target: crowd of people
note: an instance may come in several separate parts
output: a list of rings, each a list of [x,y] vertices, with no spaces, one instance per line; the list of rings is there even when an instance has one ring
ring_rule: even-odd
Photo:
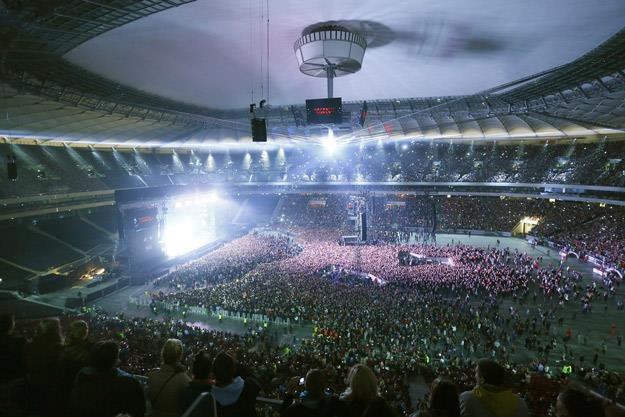
[[[395,372],[409,373],[409,368],[399,370],[391,363],[381,366],[372,360],[359,361],[346,357],[338,366],[320,352],[313,354],[309,348],[287,352],[283,347],[270,344],[268,332],[241,336],[208,330],[178,321],[128,318],[94,312],[87,316],[44,320],[20,324],[19,332],[26,337],[16,335],[11,315],[0,315],[0,352],[3,358],[0,402],[4,415],[18,416],[179,416],[206,391],[212,395],[199,400],[196,408],[206,416],[257,416],[256,396],[261,395],[283,398],[282,406],[272,412],[283,416],[391,417],[408,414],[409,410],[397,408],[403,386],[393,382]],[[491,358],[462,363],[437,361],[431,364],[423,362],[411,369],[429,381],[430,395],[416,406],[418,416],[490,416],[510,416],[547,415],[547,409],[555,410],[558,417],[570,416],[591,417],[621,415],[612,403],[589,394],[587,390],[570,389],[562,378],[547,379],[527,365],[502,365]],[[593,378],[606,379],[593,370]],[[572,404],[585,407],[576,411]],[[611,414],[603,414],[607,405]],[[565,398],[573,393],[577,398]]]
[[[580,253],[580,256],[589,255],[603,260],[607,266],[615,266],[619,268],[625,268],[625,234],[625,213],[621,210],[612,210],[588,222],[570,226],[551,236],[551,240]]]
[[[156,279],[154,283],[158,286],[168,287],[173,290],[182,290],[229,280],[243,275],[258,265],[287,257],[297,253],[298,247],[290,242],[290,238],[282,234],[261,234],[255,233],[246,235],[234,241],[229,242],[199,259],[184,265],[178,266],[176,270]]]
[[[302,249],[297,253],[272,262],[262,263],[236,279],[222,280],[187,291],[176,291],[155,295],[158,302],[174,304],[182,309],[198,305],[208,310],[218,307],[244,315],[262,314],[270,321],[281,318],[312,324],[314,337],[302,342],[296,353],[289,354],[310,366],[335,369],[333,373],[328,371],[328,386],[340,392],[343,377],[339,371],[357,363],[366,363],[380,376],[382,394],[393,408],[404,414],[411,411],[405,376],[418,371],[425,364],[438,367],[441,373],[452,372],[453,380],[465,389],[470,382],[475,357],[486,356],[514,365],[519,377],[536,370],[554,377],[561,376],[556,363],[570,363],[577,371],[591,365],[605,370],[602,353],[593,358],[572,352],[566,341],[568,329],[556,317],[563,316],[563,304],[579,303],[581,311],[592,311],[592,305],[604,300],[606,305],[619,303],[615,288],[619,281],[584,285],[579,274],[505,248],[479,249],[461,245],[445,246],[417,245],[380,245],[363,247],[359,262],[352,250],[338,245],[334,239],[336,232],[304,229],[298,231]],[[313,273],[329,265],[340,265],[346,269],[364,271],[385,281],[386,285],[354,285],[348,281],[332,281]],[[434,258],[447,258],[451,264],[432,264],[415,267],[401,267],[397,260],[398,250],[408,250]],[[610,383],[613,395],[622,379]],[[527,389],[523,378],[518,378],[519,390]],[[590,380],[597,374],[593,372],[582,374]],[[541,308],[529,306],[538,302]],[[506,310],[503,305],[512,302]]]
[[[605,260],[606,266],[625,267],[625,238],[625,211],[619,206],[606,206],[583,202],[555,202],[544,199],[477,197],[465,196],[412,196],[399,194],[395,196],[371,196],[366,212],[369,216],[368,231],[373,239],[394,243],[407,242],[411,239],[433,242],[432,229],[439,233],[465,231],[510,232],[525,218],[531,218],[539,223],[529,232],[545,241],[550,241],[557,245],[556,249],[567,248],[584,256],[588,255]],[[349,196],[320,195],[289,195],[283,197],[284,201],[273,223],[287,227],[302,226],[333,227],[347,234],[353,233],[355,229],[354,223],[349,223]],[[315,204],[321,200],[324,204]]]
[[[213,400],[202,407],[216,407],[219,415],[251,415],[256,395],[284,399],[283,414],[294,413],[293,407],[321,407],[331,415],[362,417],[418,414],[438,417],[437,389],[446,398],[458,398],[457,412],[449,409],[445,415],[482,416],[494,403],[508,411],[497,416],[528,415],[546,416],[549,408],[564,410],[570,406],[570,394],[557,392],[574,377],[610,399],[625,400],[625,380],[621,373],[611,371],[607,351],[623,349],[619,325],[611,324],[609,338],[588,341],[575,318],[615,311],[622,315],[625,302],[617,276],[590,282],[578,272],[559,263],[538,258],[501,246],[479,248],[458,244],[379,244],[351,247],[338,245],[339,228],[326,228],[347,217],[344,198],[332,198],[314,207],[296,202],[283,208],[285,233],[277,231],[256,232],[234,240],[199,259],[156,279],[150,288],[154,315],[149,318],[133,317],[131,311],[112,315],[96,310],[82,317],[19,324],[21,338],[14,335],[12,321],[4,318],[0,348],[6,372],[2,402],[13,415],[108,415],[124,412],[134,415],[179,416],[201,390],[211,391]],[[214,330],[159,314],[161,305],[182,313],[193,308],[209,312],[222,309],[246,318],[248,330],[243,336]],[[431,383],[430,400],[415,403],[408,386],[416,375]],[[403,267],[399,261],[399,252],[415,254],[438,261]],[[335,212],[336,219],[315,214],[323,226],[310,227],[309,211]],[[310,329],[311,337],[299,338],[277,322]],[[327,279],[328,267],[362,279]],[[131,375],[147,376],[145,391]],[[368,393],[356,395],[361,377]],[[95,387],[115,386],[102,395]],[[250,318],[262,317],[262,324]]]

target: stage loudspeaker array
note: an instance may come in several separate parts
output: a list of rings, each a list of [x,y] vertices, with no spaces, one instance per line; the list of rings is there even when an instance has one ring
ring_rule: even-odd
[[[359,234],[360,241],[365,242],[367,241],[367,224],[366,213],[360,213],[359,215],[360,229],[359,231],[360,235]]]
[[[7,176],[8,180],[14,181],[17,180],[17,165],[15,160],[9,160],[7,163]]]
[[[359,119],[359,123],[361,127],[364,127],[366,121],[368,110],[368,106],[366,101],[364,101],[361,110]]]
[[[262,118],[252,118],[251,120],[252,134],[252,138],[253,142],[267,142],[266,119]]]

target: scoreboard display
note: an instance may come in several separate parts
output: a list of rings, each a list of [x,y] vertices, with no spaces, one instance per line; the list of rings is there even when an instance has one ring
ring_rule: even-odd
[[[306,100],[307,122],[310,124],[337,124],[342,122],[342,102],[341,98],[326,98],[324,99],[312,99]]]

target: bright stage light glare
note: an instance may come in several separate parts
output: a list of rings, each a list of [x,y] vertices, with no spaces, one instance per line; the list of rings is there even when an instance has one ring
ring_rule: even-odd
[[[216,192],[210,192],[186,197],[180,200],[176,200],[172,205],[178,209],[169,211],[165,218],[160,243],[166,255],[171,258],[179,256],[197,249],[215,240],[217,236],[217,212],[219,208],[215,204],[211,204],[217,196]]]
[[[268,152],[265,150],[264,149],[261,153],[260,158],[260,163],[262,168],[265,169],[269,169],[270,167],[270,160]]]
[[[193,219],[184,220],[179,218],[177,221],[170,223],[165,229],[163,236],[163,246],[168,257],[175,257],[184,254],[197,248],[205,244],[206,240],[205,238],[201,238],[196,235],[196,225]]]
[[[213,156],[210,152],[207,158],[206,167],[207,172],[213,172],[215,169],[215,161]]]
[[[323,142],[323,146],[327,155],[331,156],[336,152],[338,148],[338,144],[336,141],[333,130],[329,127],[327,137],[325,138]]]
[[[251,166],[252,160],[251,156],[249,152],[246,152],[246,153],[243,159],[242,165],[242,169],[247,170],[249,170]]]
[[[276,166],[280,167],[284,165],[285,165],[286,161],[284,149],[281,147],[280,147],[277,153],[276,160]]]
[[[208,196],[208,198],[209,202],[214,203],[218,201],[219,197],[217,191],[213,190]]]

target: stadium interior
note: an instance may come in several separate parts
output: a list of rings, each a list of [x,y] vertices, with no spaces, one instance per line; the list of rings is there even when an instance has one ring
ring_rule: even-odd
[[[222,417],[404,417],[625,417],[625,38],[625,4],[622,0],[528,1],[447,0],[442,2],[323,0],[312,3],[278,0],[0,0],[0,416],[21,417]]]

